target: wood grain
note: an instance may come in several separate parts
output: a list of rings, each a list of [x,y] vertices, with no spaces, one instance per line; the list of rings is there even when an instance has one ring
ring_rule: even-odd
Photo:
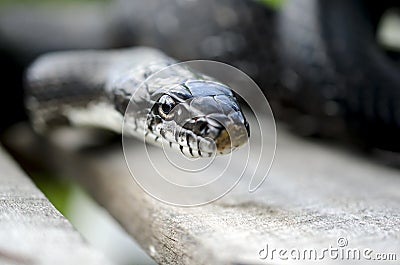
[[[81,236],[61,214],[34,185],[24,173],[0,147],[0,260],[0,264],[89,264],[111,264],[103,255],[92,248],[85,242]]]
[[[167,205],[147,195],[135,182],[128,171],[120,146],[109,147],[95,152],[83,152],[68,151],[64,148],[50,148],[59,158],[64,162],[56,167],[61,171],[76,176],[92,195],[140,244],[159,264],[261,264],[302,263],[307,261],[301,260],[282,260],[277,256],[272,260],[259,258],[260,251],[268,245],[269,249],[275,248],[296,249],[316,249],[321,256],[322,248],[338,247],[338,239],[343,238],[349,243],[345,248],[372,249],[374,254],[380,252],[395,253],[400,260],[400,175],[398,170],[381,165],[375,161],[350,152],[346,149],[300,139],[282,129],[278,130],[278,146],[274,164],[267,180],[256,193],[248,193],[248,179],[244,179],[235,189],[223,198],[215,202],[201,207],[185,208]],[[146,158],[134,144],[129,150],[139,161]],[[347,260],[335,260],[325,256],[324,263],[343,263]],[[145,174],[147,169],[141,168],[138,162],[137,174]]]

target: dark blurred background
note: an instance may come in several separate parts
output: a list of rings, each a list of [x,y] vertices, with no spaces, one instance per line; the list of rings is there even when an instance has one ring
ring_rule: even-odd
[[[104,49],[142,45],[157,47],[177,60],[208,59],[222,61],[237,67],[252,77],[266,94],[272,106],[275,116],[284,121],[298,134],[307,136],[339,139],[344,143],[358,146],[363,150],[379,149],[394,152],[400,151],[399,130],[400,126],[399,17],[399,2],[392,0],[377,1],[367,0],[338,1],[276,0],[245,1],[241,0],[172,0],[168,1],[156,0],[102,0],[14,1],[0,0],[0,49],[3,91],[1,98],[1,131],[26,117],[23,106],[23,71],[38,55],[51,51],[71,49]]]
[[[263,81],[267,84],[276,77],[272,74],[275,63],[271,55],[273,25],[274,7],[277,7],[280,1],[268,0],[263,2],[232,0],[215,1],[209,0],[202,1],[184,0],[163,1],[159,0],[144,1],[136,0],[97,1],[83,0],[33,1],[12,1],[2,0],[0,15],[0,46],[1,64],[5,77],[3,81],[7,95],[2,97],[1,128],[3,130],[15,122],[27,118],[23,111],[22,92],[23,72],[32,61],[41,54],[52,51],[76,49],[100,49],[126,47],[141,45],[158,47],[171,56],[180,60],[199,59],[214,59],[236,65],[252,75],[269,76]]]

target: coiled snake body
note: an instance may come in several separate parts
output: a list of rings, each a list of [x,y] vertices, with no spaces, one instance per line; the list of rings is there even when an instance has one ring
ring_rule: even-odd
[[[231,89],[210,77],[190,69],[182,65],[173,65],[175,61],[157,50],[149,48],[140,47],[130,49],[111,51],[79,51],[52,53],[39,58],[29,69],[27,75],[26,104],[34,125],[40,132],[55,125],[68,123],[103,127],[121,133],[122,123],[125,122],[124,132],[132,136],[149,138],[154,142],[163,142],[191,157],[207,157],[216,154],[227,154],[245,143],[249,134],[248,124]]]

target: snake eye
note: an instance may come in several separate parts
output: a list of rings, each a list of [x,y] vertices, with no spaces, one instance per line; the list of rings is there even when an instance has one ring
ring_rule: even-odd
[[[159,99],[158,104],[159,104],[158,111],[159,115],[164,119],[168,120],[172,119],[174,115],[170,113],[174,107],[175,107],[176,103],[172,97],[168,95],[164,95]]]

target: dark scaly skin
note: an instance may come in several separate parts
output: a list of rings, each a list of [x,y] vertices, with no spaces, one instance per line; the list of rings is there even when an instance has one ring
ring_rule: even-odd
[[[139,48],[109,51],[93,51],[63,52],[46,55],[36,61],[30,68],[27,75],[27,107],[34,125],[41,132],[52,126],[68,123],[79,125],[103,127],[120,133],[123,120],[127,129],[123,132],[130,136],[143,137],[143,134],[154,142],[164,142],[188,156],[195,157],[229,153],[247,142],[248,132],[248,125],[233,93],[228,87],[209,77],[180,65],[167,68],[177,62],[155,49]],[[156,74],[162,70],[162,74]]]
[[[16,6],[0,10],[0,58],[2,49],[11,54],[21,69],[27,67],[32,60],[43,53],[63,50],[116,48],[143,45],[157,48],[180,61],[199,59],[213,59],[236,66],[254,78],[268,94],[276,79],[272,37],[274,12],[256,1],[228,0],[145,0],[117,0],[99,4],[98,2],[69,4],[65,6],[61,4],[46,3],[46,5]],[[14,97],[21,100],[13,104],[14,108],[10,116],[8,108],[3,111],[5,118],[12,121],[22,118],[23,101],[20,82],[9,81],[14,88],[10,93],[19,94]],[[19,70],[17,74],[22,81],[23,71]],[[178,20],[178,24],[171,23],[170,17]]]

